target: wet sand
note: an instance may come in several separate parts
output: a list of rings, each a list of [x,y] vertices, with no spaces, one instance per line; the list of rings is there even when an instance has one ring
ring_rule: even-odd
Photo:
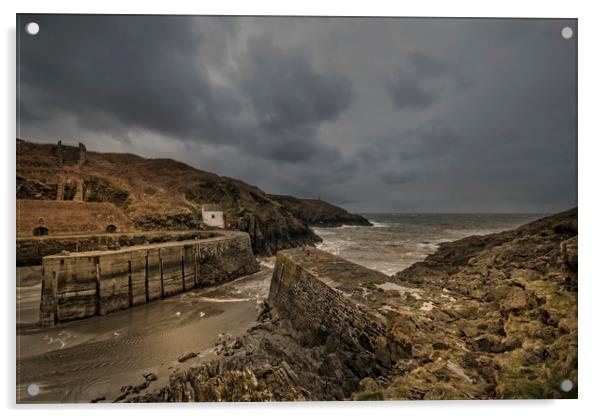
[[[214,288],[197,289],[172,297],[108,315],[88,318],[45,328],[37,326],[41,285],[35,278],[35,270],[19,271],[17,294],[17,402],[87,402],[104,396],[108,402],[117,398],[123,385],[137,385],[144,382],[143,374],[148,371],[157,374],[159,380],[151,383],[150,389],[161,386],[173,370],[207,360],[214,356],[213,349],[219,333],[228,333],[234,336],[241,335],[256,318],[261,301],[267,297],[272,269],[268,259],[257,273]],[[200,355],[182,364],[176,360],[186,352],[196,352]],[[40,393],[32,398],[25,389],[31,384],[39,385]]]

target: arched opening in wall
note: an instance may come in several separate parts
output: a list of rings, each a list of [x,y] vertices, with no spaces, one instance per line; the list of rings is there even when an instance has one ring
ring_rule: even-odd
[[[106,227],[106,233],[113,233],[117,232],[117,227],[115,225],[111,224]]]
[[[43,226],[39,226],[35,228],[32,230],[34,236],[44,236],[49,234],[49,229]]]

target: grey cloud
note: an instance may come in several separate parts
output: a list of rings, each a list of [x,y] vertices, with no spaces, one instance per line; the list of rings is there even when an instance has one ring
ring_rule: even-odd
[[[411,182],[417,179],[417,173],[407,173],[389,170],[379,173],[379,178],[384,182],[389,185],[398,185]]]
[[[576,20],[532,19],[412,19],[141,16],[86,16],[38,15],[20,17],[20,136],[37,141],[82,141],[93,150],[137,153],[149,157],[172,157],[202,169],[245,180],[267,191],[322,199],[345,205],[351,211],[553,212],[577,204],[576,101],[576,39],[564,40],[559,33],[565,25],[577,29]],[[31,19],[41,22],[38,37],[23,36],[22,23]]]
[[[322,144],[315,135],[320,124],[336,119],[351,103],[351,82],[339,73],[320,73],[313,68],[310,53],[301,47],[290,49],[279,48],[269,36],[248,38],[247,51],[238,55],[233,63],[229,62],[229,39],[236,38],[237,19],[206,17],[156,16],[46,16],[35,17],[42,29],[41,36],[23,37],[20,61],[22,124],[28,125],[72,115],[83,130],[108,133],[123,141],[130,141],[132,129],[155,132],[177,141],[238,146],[250,153],[267,158],[296,162],[322,158],[338,159],[337,147]],[[211,71],[218,74],[226,83],[213,82]],[[253,112],[250,116],[244,108],[247,101],[252,104]],[[228,65],[240,68],[238,72],[228,70]]]
[[[84,127],[100,130],[115,130],[134,127],[154,130],[163,134],[179,137],[203,136],[212,137],[215,129],[220,130],[220,118],[224,112],[226,117],[237,110],[232,98],[217,95],[212,89],[203,63],[197,61],[198,54],[203,50],[204,36],[195,27],[193,18],[150,16],[116,16],[72,15],[64,16],[45,15],[36,17],[41,27],[40,35],[35,37],[21,36],[20,82],[38,95],[38,101],[27,95],[21,97],[21,106],[27,114],[50,118],[54,112],[61,111],[73,114]]]
[[[278,47],[271,36],[266,35],[249,39],[247,52],[240,68],[241,79],[243,88],[252,101],[254,110],[260,125],[267,130],[276,134],[302,127],[336,119],[351,103],[351,82],[345,77],[337,73],[319,73],[312,66],[311,57],[307,50],[300,47],[285,49]]]
[[[335,120],[350,105],[352,96],[351,83],[347,78],[337,73],[315,71],[312,65],[311,57],[307,50],[301,47],[286,49],[277,46],[271,36],[265,35],[249,38],[246,50],[238,60],[238,82],[246,96],[250,100],[260,137],[257,142],[261,144],[267,157],[288,162],[296,162],[314,159],[336,159],[340,155],[336,147],[323,144],[316,137],[317,130],[322,123]]]
[[[387,90],[395,106],[400,109],[419,109],[428,107],[446,95],[457,91],[470,85],[464,75],[448,62],[420,53],[411,53],[404,57],[402,65],[398,67],[394,78],[386,83]]]

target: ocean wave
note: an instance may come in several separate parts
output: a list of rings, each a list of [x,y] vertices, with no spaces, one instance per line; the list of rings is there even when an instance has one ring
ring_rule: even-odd
[[[324,241],[316,245],[316,248],[330,253],[336,255],[340,255],[342,251],[348,249],[353,243],[349,241],[339,240],[331,240],[329,241]]]
[[[481,236],[503,231],[506,229],[504,228],[478,229],[451,229],[447,228],[442,230],[442,232],[447,233],[452,235],[458,239],[470,236],[477,235]]]
[[[372,227],[377,228],[382,228],[389,227],[394,224],[378,222],[370,219],[368,220],[372,223]]]
[[[260,265],[266,267],[270,269],[273,269],[275,266],[275,257],[258,257],[257,259]]]
[[[323,236],[327,236],[336,235],[336,232],[323,228],[313,228],[313,231],[318,235],[322,237]]]
[[[439,243],[433,242],[424,242],[415,244],[416,246],[421,249],[425,249],[433,251],[437,249],[439,245]]]

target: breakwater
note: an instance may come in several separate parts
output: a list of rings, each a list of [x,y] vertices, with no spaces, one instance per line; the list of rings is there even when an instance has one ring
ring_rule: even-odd
[[[182,235],[183,240],[137,245],[111,250],[96,250],[71,253],[67,252],[43,257],[43,279],[40,309],[40,322],[45,325],[97,315],[103,315],[184,292],[192,288],[209,286],[232,280],[238,277],[256,272],[259,268],[252,251],[248,234],[234,231],[221,231],[205,237],[200,236],[195,239]]]

